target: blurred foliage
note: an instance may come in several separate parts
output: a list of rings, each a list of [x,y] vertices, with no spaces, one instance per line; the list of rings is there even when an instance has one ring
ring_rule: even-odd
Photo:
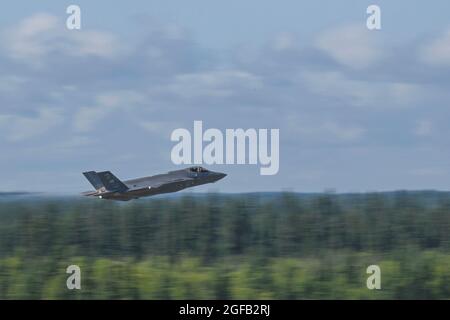
[[[160,198],[123,203],[95,200],[59,199],[0,202],[0,299],[413,299],[450,299],[450,197],[443,197],[431,203],[414,194],[405,193],[389,194],[375,193],[352,197],[329,194],[307,196],[285,193],[266,196],[257,194],[236,196],[219,195]],[[65,269],[72,264],[80,265],[82,274],[82,290],[67,290]],[[366,286],[366,268],[372,264],[381,266],[382,290],[368,290]]]

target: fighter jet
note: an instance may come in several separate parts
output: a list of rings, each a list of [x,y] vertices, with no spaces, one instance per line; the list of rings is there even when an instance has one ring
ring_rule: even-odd
[[[123,181],[120,180],[109,171],[99,172],[91,171],[82,173],[96,190],[82,193],[83,196],[97,197],[101,199],[108,199],[126,201],[143,197],[166,193],[176,192],[187,188],[215,182],[225,177],[224,173],[210,171],[202,167],[191,167],[184,169],[170,172],[163,174]]]

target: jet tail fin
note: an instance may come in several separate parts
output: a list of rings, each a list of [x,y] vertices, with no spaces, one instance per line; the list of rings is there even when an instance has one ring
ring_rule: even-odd
[[[95,171],[90,171],[88,172],[84,172],[83,174],[86,178],[93,186],[96,190],[98,190],[104,187],[105,187],[100,178]]]
[[[128,190],[128,187],[120,180],[116,177],[109,171],[104,171],[106,172],[101,172],[97,173],[97,175],[104,186],[108,191],[121,192]]]

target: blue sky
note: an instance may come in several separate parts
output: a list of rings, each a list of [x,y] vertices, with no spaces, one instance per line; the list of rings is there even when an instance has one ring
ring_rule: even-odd
[[[216,185],[200,187],[197,191],[245,192],[290,190],[304,192],[321,191],[331,188],[339,192],[405,189],[450,189],[449,107],[450,97],[450,2],[434,1],[432,5],[421,1],[246,1],[132,1],[50,1],[30,2],[19,0],[3,6],[0,22],[0,162],[1,190],[55,191],[74,193],[90,188],[80,172],[88,170],[110,170],[125,179],[177,169],[170,159],[171,148],[170,133],[177,128],[192,128],[194,120],[203,120],[204,128],[280,128],[280,172],[274,176],[260,176],[258,165],[222,165],[209,168],[229,173],[228,177]],[[382,31],[368,31],[365,26],[366,7],[370,4],[379,4],[382,15]],[[70,31],[65,28],[66,6],[78,3],[82,12],[82,30]]]

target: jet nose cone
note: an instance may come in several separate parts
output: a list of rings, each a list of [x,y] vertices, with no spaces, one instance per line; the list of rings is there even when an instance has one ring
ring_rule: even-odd
[[[218,180],[222,179],[228,175],[224,173],[221,173],[217,172],[216,174],[215,172],[216,181],[218,181]]]

